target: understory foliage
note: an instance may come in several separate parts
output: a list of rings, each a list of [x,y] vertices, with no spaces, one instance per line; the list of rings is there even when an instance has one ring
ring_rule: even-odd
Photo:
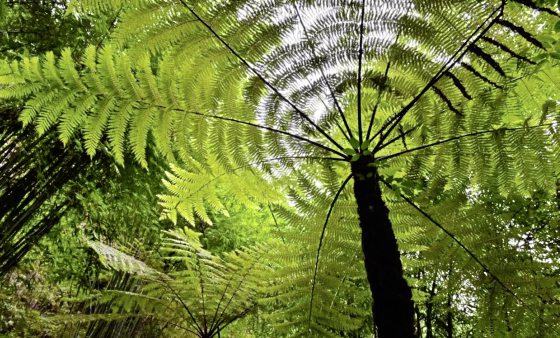
[[[189,229],[169,231],[164,247],[171,262],[164,267],[152,267],[98,242],[90,244],[111,269],[135,275],[136,288],[112,292],[107,301],[122,304],[119,310],[177,324],[172,328],[208,337],[258,306],[276,336],[357,336],[376,332],[371,320],[371,296],[363,265],[358,218],[350,180],[350,163],[372,155],[399,245],[406,279],[413,290],[418,334],[426,336],[557,336],[560,311],[557,246],[560,151],[558,97],[560,40],[557,1],[306,1],[83,0],[70,2],[69,15],[120,15],[104,44],[89,46],[79,57],[72,48],[0,63],[0,98],[27,102],[18,119],[41,135],[56,133],[66,147],[79,141],[90,158],[104,148],[123,166],[129,153],[140,166],[148,169],[151,145],[170,167],[163,179],[166,191],[158,195],[163,215],[176,224],[207,228],[217,213],[226,216],[239,209],[227,207],[231,200],[253,210],[269,213],[276,229],[269,255],[261,255],[263,248],[215,256]],[[261,282],[265,293],[257,300],[255,291]]]
[[[268,268],[262,264],[266,248],[262,246],[242,249],[216,256],[202,247],[198,234],[187,228],[167,232],[162,247],[162,252],[167,272],[160,272],[133,257],[100,242],[90,242],[89,246],[98,254],[102,264],[118,272],[133,276],[136,287],[123,290],[105,290],[96,300],[102,302],[110,302],[112,306],[120,309],[119,313],[113,314],[86,315],[81,319],[92,320],[122,320],[128,315],[146,317],[163,327],[159,334],[170,335],[190,334],[200,337],[213,337],[219,335],[222,330],[234,321],[255,310],[258,292]],[[76,315],[69,319],[76,320]]]

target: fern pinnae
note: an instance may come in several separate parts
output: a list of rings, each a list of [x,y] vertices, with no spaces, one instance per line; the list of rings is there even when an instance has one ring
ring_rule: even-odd
[[[246,279],[259,262],[259,261],[265,254],[265,250],[258,250],[257,255],[253,255],[251,258],[252,262],[240,279],[238,284],[234,291],[229,298],[228,302],[224,307],[219,317],[224,318],[224,313],[225,315],[227,309],[235,298],[236,294],[241,290],[241,286],[246,282]],[[223,292],[223,296],[221,297],[216,309],[215,313],[212,319],[212,326],[214,323],[221,303],[224,298],[232,280],[235,275],[232,275],[228,281],[228,283],[225,288]],[[219,326],[222,323],[216,323],[216,326],[219,330]]]
[[[105,98],[101,103],[95,115],[89,117],[86,122],[84,134],[86,139],[85,143],[85,147],[87,154],[92,158],[95,154],[97,149],[109,118],[111,112],[114,108],[116,104],[115,100],[112,98]]]
[[[506,292],[512,295],[515,300],[524,307],[528,309],[536,318],[540,318],[539,314],[532,310],[524,300],[509,287],[484,263],[468,248],[452,233],[445,227],[422,209],[412,200],[400,192],[396,191],[398,195],[423,216],[440,229],[464,250],[491,278]],[[384,178],[379,179],[391,190],[395,191],[391,184],[386,181]]]
[[[332,153],[341,156],[341,158],[346,158],[347,156],[339,151],[307,138],[298,135],[293,133],[278,129],[269,127],[255,123],[240,120],[212,114],[207,114],[199,112],[193,111],[187,111],[177,108],[173,110],[187,114],[201,117],[225,121],[244,125],[284,135],[300,140]]]
[[[370,138],[371,133],[375,120],[379,106],[381,102],[381,98],[384,90],[384,88],[380,88],[380,89],[377,96],[376,102],[372,110],[371,116],[369,121],[366,135],[365,139],[367,142],[371,142],[376,136],[376,135]],[[388,61],[384,71],[383,78],[385,82],[387,81],[389,72],[391,65],[391,63],[392,62]],[[399,31],[396,38],[395,43],[398,42],[399,37],[400,35],[400,31]]]
[[[365,4],[365,0],[362,0],[360,21],[359,38],[358,64],[358,69],[357,71],[358,75],[357,92],[357,109],[358,139],[360,146],[363,142],[362,127],[362,69],[363,65],[364,43],[364,30]]]
[[[196,13],[192,7],[183,0],[179,0],[186,9],[217,39],[218,39],[223,46],[227,49],[256,76],[270,89],[293,109],[303,118],[308,122],[320,133],[336,147],[341,150],[345,149],[337,142],[325,131],[313,122],[313,120],[299,108],[289,99],[285,96],[274,86],[267,80],[261,74],[257,69],[251,65],[231,46],[205,21]]]
[[[322,228],[315,260],[314,272],[312,277],[310,302],[308,314],[308,329],[310,329],[313,308],[313,304],[316,282],[317,275],[318,271],[320,254],[323,243],[324,238],[329,220],[334,207],[340,195],[353,175],[351,174],[344,180],[341,186],[335,195],[327,212],[324,224]]]
[[[150,108],[146,109],[140,109],[139,114],[131,114],[130,133],[129,131],[131,149],[135,159],[142,167],[147,168],[148,164],[146,158],[145,151],[147,147],[148,134],[153,122],[156,112],[154,108]]]
[[[115,114],[111,114],[108,123],[108,133],[109,143],[116,161],[119,164],[124,165],[124,152],[125,138],[130,118],[133,114],[134,109],[136,105],[134,101],[126,101],[118,106],[119,113]]]
[[[69,48],[65,48],[62,52],[60,59],[59,64],[61,71],[60,73],[66,84],[71,87],[75,88],[79,91],[83,92],[88,90],[87,86],[84,83],[80,77],[80,75],[76,69],[74,61],[72,54],[72,50]]]
[[[333,102],[333,104],[338,112],[340,117],[343,121],[345,128],[346,132],[340,128],[343,135],[348,139],[352,138],[352,132],[349,126],[343,111],[331,85],[329,83],[325,74],[324,68],[322,64],[319,64],[319,69],[322,80],[327,87],[329,93]],[[318,59],[317,53],[314,44],[314,42],[310,39],[307,28],[305,25],[299,9],[298,8],[296,3],[294,1],[293,6],[295,12],[299,22],[303,30],[306,41],[309,48],[314,59]]]
[[[381,134],[381,136],[373,152],[376,152],[385,139],[404,117],[415,105],[425,93],[429,90],[438,82],[445,72],[450,70],[456,63],[460,61],[467,52],[469,47],[474,46],[474,44],[501,18],[504,4],[503,1],[499,7],[494,10],[483,23],[476,28],[456,51],[424,87],[414,97],[398,114],[394,122],[385,130]]]
[[[507,128],[507,127],[497,129],[493,129],[474,132],[461,135],[454,136],[443,140],[436,141],[432,143],[413,148],[407,149],[400,152],[388,155],[380,156],[377,160],[381,161],[393,158],[409,153],[429,148],[457,140],[470,137],[476,137],[480,135],[492,134],[502,132],[508,132],[525,131],[529,129],[538,128],[544,128],[552,126],[549,122],[548,124],[529,126]]]
[[[86,97],[81,101],[73,108],[70,108],[68,114],[62,116],[60,123],[58,126],[59,136],[64,145],[68,145],[70,142],[72,137],[75,133],[83,124],[87,119],[87,114],[89,110],[93,108],[96,102],[96,98],[93,94]]]
[[[23,126],[26,126],[33,122],[33,121],[39,113],[57,97],[57,92],[53,90],[48,91],[40,92],[34,97],[28,100],[25,107],[22,112],[18,118],[19,121],[22,122]]]
[[[37,121],[36,129],[39,135],[46,133],[49,129],[55,125],[60,117],[64,111],[69,110],[69,105],[75,96],[74,92],[68,91],[57,96],[54,103],[44,107],[39,114]]]

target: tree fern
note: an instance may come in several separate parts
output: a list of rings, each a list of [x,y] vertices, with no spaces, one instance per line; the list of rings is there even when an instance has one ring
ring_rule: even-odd
[[[555,181],[558,156],[557,115],[550,111],[557,94],[548,88],[534,105],[522,100],[536,89],[522,87],[557,69],[535,62],[555,56],[538,38],[543,29],[551,30],[558,16],[555,11],[530,1],[418,1],[246,2],[136,1],[125,5],[122,1],[100,0],[84,2],[81,9],[87,12],[123,7],[124,12],[111,44],[97,52],[90,47],[81,65],[75,67],[87,90],[71,84],[67,67],[53,68],[53,58],[27,59],[20,64],[4,64],[2,97],[29,97],[32,107],[23,118],[26,123],[37,117],[39,131],[47,130],[60,119],[71,120],[66,114],[94,92],[96,101],[82,126],[88,150],[91,154],[105,131],[115,157],[121,164],[128,137],[136,158],[142,163],[146,130],[152,130],[159,148],[169,158],[186,164],[188,170],[170,175],[172,194],[162,198],[168,210],[174,205],[186,206],[178,211],[192,220],[192,209],[205,219],[203,202],[221,207],[214,199],[182,202],[194,192],[179,188],[190,185],[192,171],[199,177],[190,189],[200,189],[202,173],[234,172],[237,165],[246,165],[271,181],[301,170],[311,173],[326,171],[333,162],[345,163],[320,182],[326,187],[353,177],[367,275],[374,301],[374,317],[381,336],[414,336],[412,293],[404,278],[391,213],[399,213],[387,201],[390,190],[432,224],[445,228],[414,201],[421,191],[436,199],[448,191],[499,191],[504,197],[512,193],[530,195],[537,189],[549,190]],[[315,266],[319,264],[328,220],[321,220]],[[443,231],[473,258],[477,256],[450,231]],[[319,269],[313,269],[310,303],[319,280]],[[509,286],[492,272],[496,284],[515,295]],[[480,259],[474,260],[487,274],[492,269]],[[280,169],[262,164],[281,158]],[[533,19],[525,19],[519,12],[537,11]],[[70,135],[77,125],[70,124],[63,135]],[[296,180],[302,189],[309,189],[304,180]],[[332,206],[340,195],[330,193]],[[135,136],[126,132],[134,125]],[[318,206],[310,203],[307,212]],[[318,322],[308,319],[309,326]]]
[[[220,334],[221,330],[235,320],[244,316],[256,307],[255,298],[264,273],[268,270],[263,263],[266,248],[262,247],[249,248],[225,254],[221,257],[215,256],[203,248],[199,240],[200,235],[187,228],[167,232],[163,248],[164,259],[170,264],[171,270],[166,273],[160,272],[148,266],[144,263],[114,248],[98,242],[89,242],[90,247],[95,250],[104,264],[112,269],[137,276],[139,291],[107,291],[101,299],[109,300],[116,305],[122,305],[123,311],[139,309],[140,313],[131,315],[149,317],[170,325],[175,331],[182,330],[203,337],[212,337]],[[80,320],[97,320],[83,315]],[[111,320],[114,315],[108,314],[106,319]],[[114,319],[123,319],[119,316]]]

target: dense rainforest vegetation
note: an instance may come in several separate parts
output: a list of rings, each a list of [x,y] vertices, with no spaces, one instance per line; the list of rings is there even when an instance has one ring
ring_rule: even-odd
[[[6,0],[0,6],[0,337],[560,337],[560,0],[205,0]]]

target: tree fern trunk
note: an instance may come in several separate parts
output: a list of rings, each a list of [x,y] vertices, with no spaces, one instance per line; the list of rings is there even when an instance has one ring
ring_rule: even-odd
[[[373,313],[375,325],[377,326],[380,338],[402,338],[415,337],[414,326],[414,307],[411,290],[404,278],[401,260],[396,240],[389,217],[389,211],[382,199],[378,176],[371,156],[363,156],[357,161],[352,163],[352,171],[354,175],[354,192],[358,207],[358,211],[362,233],[362,246],[367,276],[373,298]]]

